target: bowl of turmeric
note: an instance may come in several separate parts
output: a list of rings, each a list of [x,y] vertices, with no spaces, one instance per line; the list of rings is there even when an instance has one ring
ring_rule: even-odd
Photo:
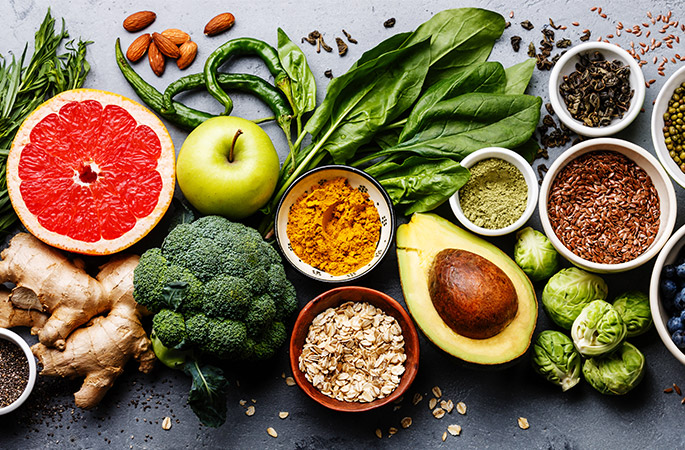
[[[330,165],[316,168],[304,174],[291,185],[280,201],[275,217],[275,236],[284,257],[296,270],[313,279],[332,283],[345,282],[360,278],[374,268],[385,256],[393,241],[395,229],[395,217],[390,197],[380,184],[372,177],[361,170],[344,165]]]

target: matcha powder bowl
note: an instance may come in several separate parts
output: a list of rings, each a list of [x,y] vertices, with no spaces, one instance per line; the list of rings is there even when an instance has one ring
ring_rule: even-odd
[[[471,170],[471,180],[450,198],[450,207],[461,224],[473,232],[485,236],[500,236],[512,233],[522,227],[530,218],[535,210],[538,199],[538,183],[532,167],[524,158],[514,151],[497,147],[489,147],[475,151],[463,159],[461,165]]]

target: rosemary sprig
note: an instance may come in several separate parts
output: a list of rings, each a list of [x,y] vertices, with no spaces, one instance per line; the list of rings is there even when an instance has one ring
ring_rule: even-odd
[[[69,36],[63,19],[60,32],[55,32],[55,21],[49,9],[35,36],[33,53],[25,66],[28,50],[28,42],[18,60],[13,54],[10,63],[1,54],[0,73],[0,232],[7,232],[16,221],[16,215],[9,201],[6,182],[6,160],[9,149],[19,127],[26,117],[46,100],[63,91],[81,87],[90,68],[89,63],[85,60],[87,42],[80,40],[75,44],[73,40],[65,43],[65,53],[57,54],[63,40]]]

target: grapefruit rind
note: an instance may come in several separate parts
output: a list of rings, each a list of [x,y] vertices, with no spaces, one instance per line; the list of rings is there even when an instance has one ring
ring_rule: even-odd
[[[75,89],[63,92],[43,103],[30,115],[25,120],[20,127],[10,149],[7,160],[7,187],[10,200],[19,218],[28,231],[42,241],[52,246],[71,252],[94,255],[109,255],[130,247],[149,233],[165,214],[172,200],[175,186],[175,152],[173,143],[167,129],[158,117],[148,109],[136,102],[118,94],[94,89]],[[115,239],[103,239],[93,242],[81,241],[49,230],[39,223],[38,218],[30,212],[20,192],[19,164],[22,151],[30,142],[31,130],[49,114],[56,113],[67,103],[84,101],[95,100],[101,103],[103,107],[107,105],[116,105],[125,109],[136,121],[139,125],[146,125],[154,131],[159,139],[161,147],[161,154],[158,160],[156,169],[163,181],[156,206],[148,215],[137,219],[134,227]]]

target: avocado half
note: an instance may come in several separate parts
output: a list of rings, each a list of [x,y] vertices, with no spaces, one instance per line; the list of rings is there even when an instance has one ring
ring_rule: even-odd
[[[434,214],[415,213],[409,223],[400,226],[397,231],[397,249],[400,277],[405,301],[410,313],[426,337],[445,352],[470,363],[485,365],[496,365],[509,362],[524,354],[529,347],[536,325],[538,309],[535,291],[529,279],[513,260],[494,245]],[[469,338],[454,331],[442,318],[434,306],[429,289],[429,278],[432,265],[437,254],[446,249],[456,249],[468,251],[486,259],[500,268],[513,284],[518,300],[518,306],[514,318],[500,331],[491,337],[480,339]]]

